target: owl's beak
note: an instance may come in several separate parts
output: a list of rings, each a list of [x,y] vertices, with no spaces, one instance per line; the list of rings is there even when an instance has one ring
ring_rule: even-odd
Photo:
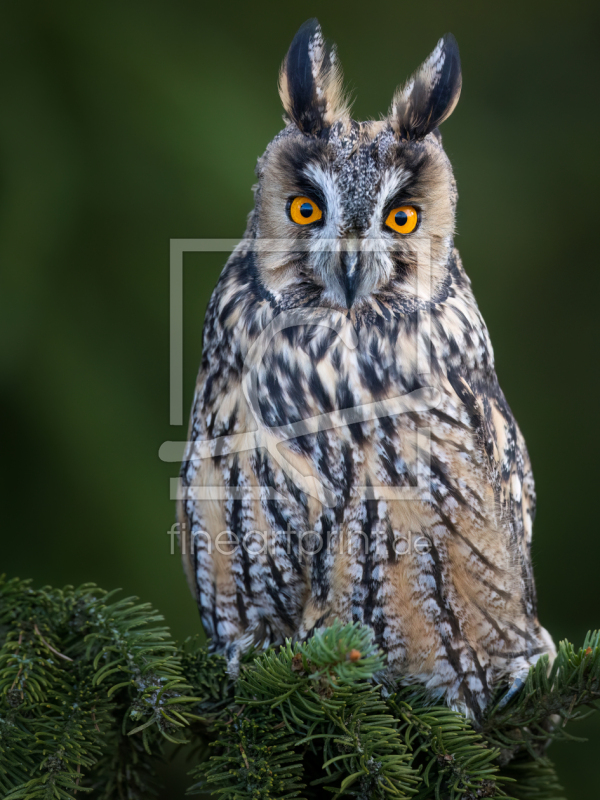
[[[358,265],[359,256],[357,252],[351,251],[346,251],[341,254],[341,258],[343,271],[343,286],[345,295],[346,303],[348,310],[352,307],[356,295],[359,279],[359,263]]]

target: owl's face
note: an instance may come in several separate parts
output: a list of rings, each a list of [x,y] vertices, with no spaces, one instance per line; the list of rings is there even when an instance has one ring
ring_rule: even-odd
[[[348,310],[380,299],[428,297],[445,277],[453,240],[456,193],[451,167],[444,152],[437,126],[451,113],[460,93],[460,68],[456,43],[450,35],[441,41],[427,61],[394,98],[389,116],[382,121],[359,123],[351,119],[341,91],[341,75],[333,52],[324,44],[317,21],[307,22],[295,36],[281,71],[280,92],[289,121],[286,127],[270,144],[256,169],[259,179],[252,225],[257,241],[257,266],[265,289],[281,300],[292,297]]]

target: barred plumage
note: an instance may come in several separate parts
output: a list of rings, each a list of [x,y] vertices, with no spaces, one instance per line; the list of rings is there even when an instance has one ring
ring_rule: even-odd
[[[388,671],[406,683],[418,682],[478,719],[500,681],[514,682],[542,652],[555,652],[549,634],[538,624],[530,552],[535,496],[527,448],[497,381],[489,336],[453,242],[457,187],[436,126],[452,112],[460,92],[461,76],[457,45],[450,35],[441,40],[432,55],[395,98],[387,119],[362,123],[351,120],[341,94],[341,75],[323,41],[317,22],[302,26],[283,65],[280,90],[289,121],[259,160],[255,204],[244,240],[228,261],[209,304],[205,324],[203,357],[192,411],[188,446],[182,468],[179,516],[186,538],[184,565],[213,646],[227,654],[234,673],[241,653],[253,644],[281,642],[287,636],[302,638],[336,618],[369,624],[388,655]],[[291,218],[290,200],[304,197],[307,214],[316,207],[323,215],[311,225]],[[417,227],[406,236],[385,223],[391,213],[404,224],[407,209],[414,209]]]

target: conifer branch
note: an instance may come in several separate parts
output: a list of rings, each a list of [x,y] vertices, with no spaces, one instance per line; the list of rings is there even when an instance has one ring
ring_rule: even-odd
[[[8,800],[63,800],[87,795],[94,798],[147,798],[155,789],[155,764],[165,757],[169,743],[190,747],[195,763],[192,788],[226,800],[313,800],[344,797],[419,800],[471,800],[488,797],[522,800],[565,800],[546,748],[551,741],[573,737],[564,727],[597,708],[600,697],[600,632],[589,633],[581,649],[563,641],[552,667],[544,656],[531,668],[522,690],[506,703],[500,691],[479,730],[461,714],[435,702],[422,687],[403,687],[380,681],[386,661],[366,627],[336,623],[303,642],[251,653],[243,658],[238,681],[231,680],[224,657],[211,653],[197,636],[177,646],[152,606],[106,593],[94,585],[34,590],[28,581],[0,579],[0,794]]]

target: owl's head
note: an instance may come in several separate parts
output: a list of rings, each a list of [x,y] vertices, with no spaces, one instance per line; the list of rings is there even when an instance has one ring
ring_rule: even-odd
[[[257,166],[256,206],[250,222],[251,235],[257,239],[257,268],[262,285],[284,306],[310,302],[342,309],[359,308],[377,301],[390,304],[424,295],[420,269],[424,264],[430,285],[424,291],[433,293],[447,275],[453,244],[456,192],[451,166],[443,150],[438,126],[452,113],[462,88],[458,45],[450,33],[440,40],[431,55],[394,96],[388,116],[378,121],[356,122],[351,117],[334,48],[327,46],[316,19],[304,23],[294,38],[281,68],[279,89],[286,115],[286,127],[269,145]]]

